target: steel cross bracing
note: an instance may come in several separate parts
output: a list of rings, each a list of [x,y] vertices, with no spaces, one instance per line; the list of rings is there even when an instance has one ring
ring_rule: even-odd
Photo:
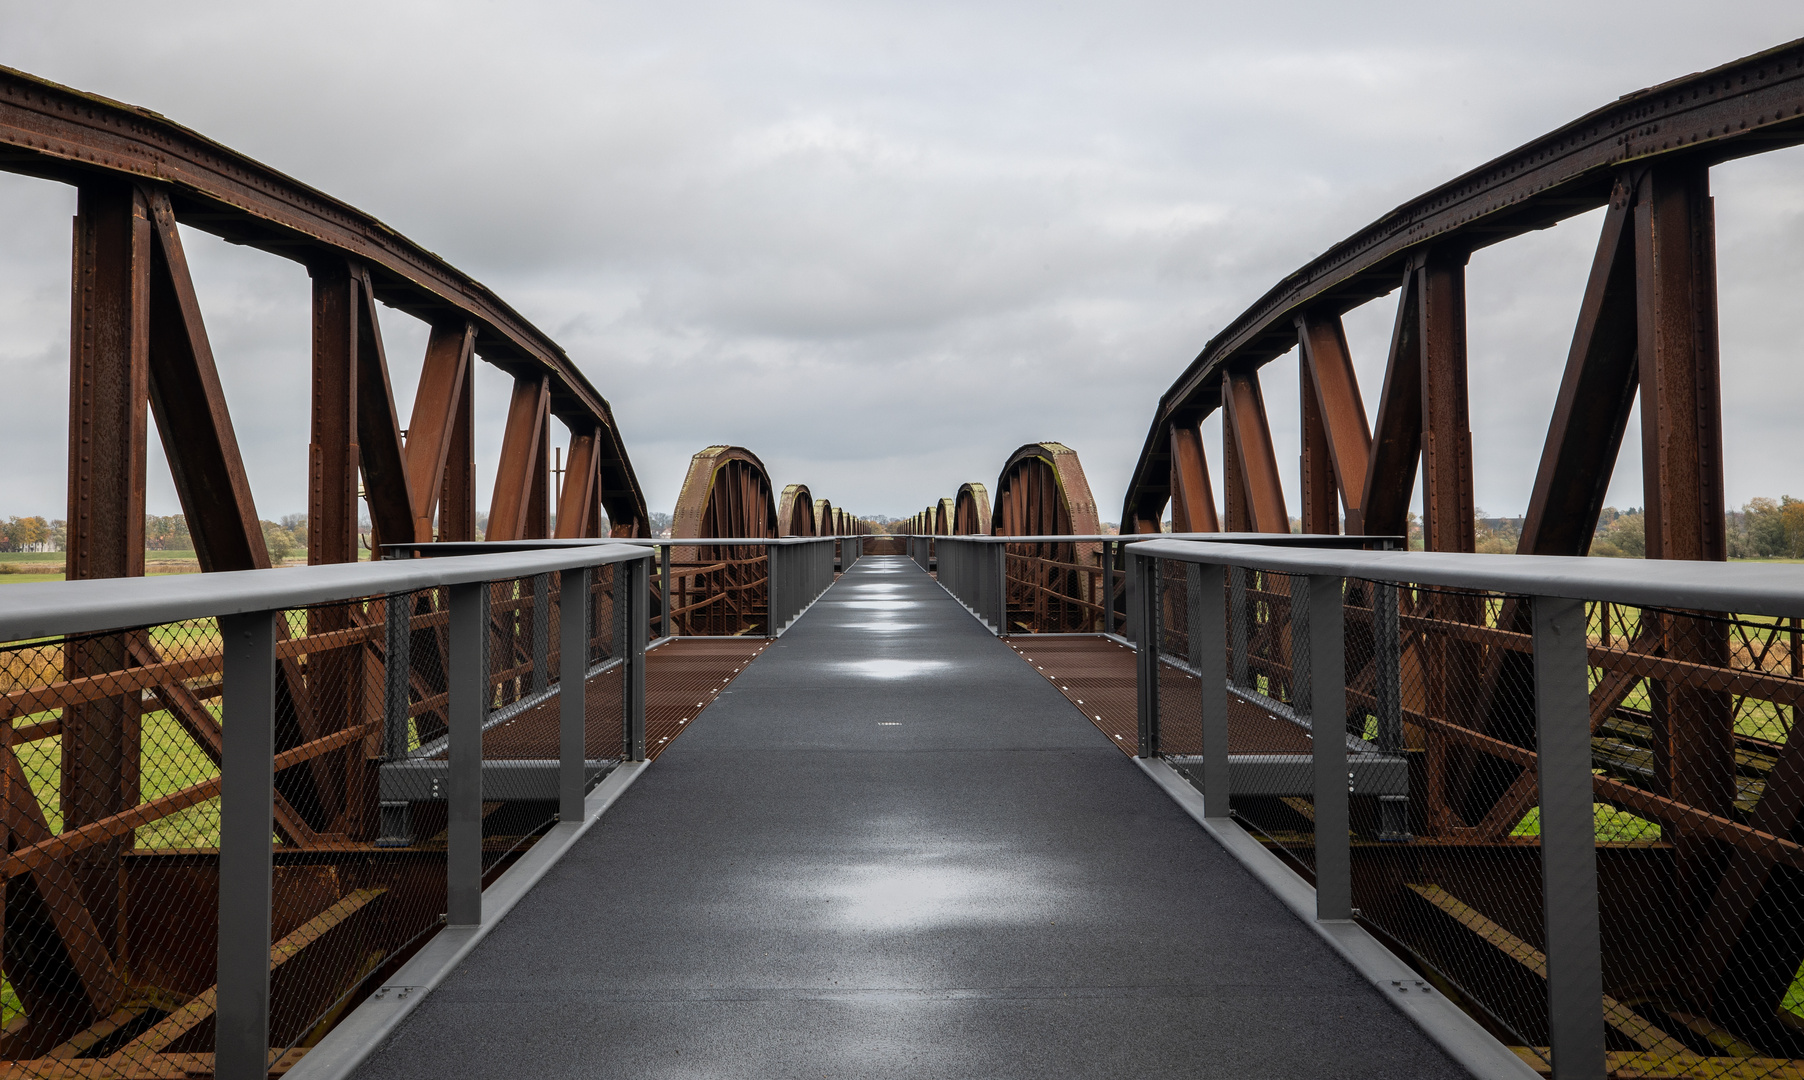
[[[1473,251],[1600,207],[1608,208],[1518,549],[1533,554],[1585,554],[1634,399],[1641,396],[1649,556],[1716,560],[1725,556],[1711,165],[1804,142],[1804,40],[1623,97],[1399,207],[1285,278],[1210,341],[1161,398],[1122,505],[1123,531],[1157,532],[1167,504],[1175,527],[1208,530],[1217,514],[1196,426],[1217,408],[1224,412],[1222,528],[1285,533],[1290,528],[1257,373],[1263,364],[1300,347],[1299,409],[1302,423],[1302,530],[1401,534],[1419,469],[1422,483],[1424,545],[1430,550],[1471,551],[1473,546],[1472,450],[1466,381],[1465,265]],[[1344,312],[1395,290],[1400,296],[1383,387],[1370,423],[1340,324]]]
[[[617,535],[644,535],[648,528],[643,495],[608,404],[561,348],[486,288],[366,214],[151,112],[0,67],[0,168],[77,186],[70,447],[71,577],[134,574],[141,560],[146,406],[154,412],[203,569],[245,569],[267,564],[255,511],[177,229],[177,222],[305,264],[313,278],[313,365],[309,559],[316,563],[352,560],[356,554],[360,478],[377,535],[389,542],[430,538],[474,539],[473,357],[512,373],[516,381],[491,517],[507,537],[546,534],[549,416],[570,428],[573,475],[559,529],[594,536],[603,512]],[[415,315],[433,327],[414,409],[405,437],[394,406],[375,302]]]

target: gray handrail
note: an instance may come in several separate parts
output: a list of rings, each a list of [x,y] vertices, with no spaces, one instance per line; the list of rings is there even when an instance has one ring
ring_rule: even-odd
[[[1200,540],[1221,543],[1344,549],[1393,546],[1402,547],[1402,536],[1374,535],[1249,533],[1195,533],[1040,535],[939,534],[891,534],[911,539],[964,541],[995,544],[1116,542],[1134,544],[1163,540]]]
[[[1321,549],[1259,548],[1224,544],[1160,539],[1132,545],[1130,549],[1141,556],[1211,564],[1249,566],[1297,575],[1334,575],[1380,581],[1495,591],[1524,595],[1607,601],[1624,604],[1786,617],[1804,615],[1804,564],[1733,564],[1709,562],[1389,551],[1329,551]]]
[[[649,558],[651,554],[641,547],[609,544],[570,550],[500,552],[446,560],[397,560],[136,578],[113,578],[9,585],[0,595],[0,641],[80,634],[184,620],[290,608],[366,596],[504,579]]]
[[[622,672],[622,757],[631,763],[645,760],[645,608],[652,551],[641,545],[587,544],[574,548],[483,553],[443,559],[417,559],[144,578],[99,579],[15,585],[0,593],[0,641],[114,631],[199,618],[217,617],[222,655],[219,868],[215,1074],[225,1080],[264,1076],[270,1065],[272,878],[280,612],[297,607],[449,587],[446,767],[446,926],[454,929],[482,921],[483,724],[491,696],[485,643],[491,634],[489,583],[562,572],[560,603],[575,611],[588,601],[592,567],[616,563],[615,592],[625,633],[615,649]],[[581,817],[586,780],[587,692],[560,692],[558,791],[561,813]],[[589,627],[586,617],[561,620],[559,674],[587,682]],[[389,649],[408,638],[389,633]],[[405,663],[391,650],[385,664]]]
[[[847,568],[862,555],[862,537],[857,535],[807,537],[747,538],[607,538],[526,539],[503,541],[416,542],[382,545],[382,549],[390,559],[459,557],[499,551],[512,552],[587,550],[608,545],[624,545],[658,552],[660,581],[669,571],[670,552],[674,547],[765,546],[770,557],[769,615],[765,630],[768,637],[777,637],[832,584],[836,549],[839,568]],[[797,552],[798,547],[814,550]]]
[[[1586,602],[1788,618],[1804,615],[1804,566],[1424,552],[1339,550],[1158,539],[1127,545],[1131,571],[1144,599],[1133,610],[1141,644],[1137,666],[1141,757],[1161,757],[1160,657],[1148,644],[1161,640],[1160,560],[1195,564],[1189,573],[1191,656],[1200,656],[1203,795],[1207,817],[1227,817],[1231,783],[1227,700],[1234,692],[1224,659],[1244,646],[1230,643],[1224,625],[1231,621],[1224,598],[1249,569],[1293,575],[1292,647],[1299,651],[1297,709],[1340,724],[1347,713],[1341,610],[1346,579],[1493,592],[1526,598],[1533,667],[1535,731],[1532,747],[1539,817],[1547,1012],[1555,1078],[1600,1078],[1606,1073],[1605,1008],[1595,828],[1590,666]],[[1352,915],[1346,740],[1317,738],[1312,746],[1315,884],[1320,920],[1344,920]]]

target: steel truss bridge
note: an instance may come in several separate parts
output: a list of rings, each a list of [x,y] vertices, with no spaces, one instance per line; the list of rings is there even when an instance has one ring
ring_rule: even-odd
[[[880,529],[797,481],[780,487],[751,449],[714,444],[695,454],[661,538],[606,399],[558,345],[485,287],[366,214],[153,113],[0,68],[0,168],[74,186],[66,581],[2,589],[0,1076],[112,1078],[490,1074],[921,1075],[1804,1076],[1804,570],[1727,565],[1711,167],[1804,142],[1804,41],[1620,98],[1398,208],[1286,277],[1213,338],[1159,399],[1114,532],[1108,534],[1075,450],[1038,441],[905,521]],[[1601,207],[1603,223],[1516,556],[1476,555],[1463,270],[1475,250]],[[312,279],[308,567],[272,569],[178,224],[302,263]],[[1607,485],[1639,402],[1648,560],[1586,560]],[[145,455],[154,416],[202,574],[144,577]],[[1298,348],[1302,530],[1293,533],[1258,370]],[[513,377],[486,527],[478,538],[473,370],[480,359]],[[1396,318],[1375,414],[1366,410],[1341,321],[1347,310],[1395,292]],[[377,302],[424,320],[431,330],[408,424],[395,406]],[[1419,475],[1423,551],[1404,550]],[[1219,408],[1223,441],[1206,449],[1199,424]],[[569,450],[554,481],[553,419]]]

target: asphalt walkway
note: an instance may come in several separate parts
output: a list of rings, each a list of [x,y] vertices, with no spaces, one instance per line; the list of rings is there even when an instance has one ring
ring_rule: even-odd
[[[1443,1078],[1465,1075],[1225,853],[1059,693],[905,558],[866,557],[740,676],[359,1071],[359,1078],[526,1077],[742,1078],[1291,1077]]]

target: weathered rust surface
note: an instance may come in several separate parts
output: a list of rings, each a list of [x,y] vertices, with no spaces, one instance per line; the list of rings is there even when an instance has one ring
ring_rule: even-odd
[[[982,483],[968,482],[961,485],[955,498],[954,522],[952,532],[956,535],[989,535],[992,527],[992,515],[988,490]]]
[[[814,501],[807,485],[791,484],[784,487],[779,500],[777,516],[781,536],[798,536],[803,537],[819,535],[814,514]]]
[[[1060,443],[1044,442],[1025,445],[1012,454],[1001,471],[996,487],[996,502],[992,511],[992,530],[995,535],[1015,536],[1036,535],[1095,535],[1100,529],[1096,503],[1076,452]]]
[[[644,534],[645,502],[608,404],[559,346],[482,285],[368,215],[146,109],[58,85],[12,69],[0,68],[0,146],[5,147],[4,169],[93,189],[111,186],[143,198],[162,193],[180,223],[308,265],[352,265],[368,275],[370,297],[432,323],[474,326],[474,353],[511,371],[536,370],[551,380],[551,412],[575,426],[597,425],[604,434],[602,494],[610,520]]]
[[[1473,251],[1606,205],[1620,180],[1645,171],[1668,176],[1702,173],[1715,164],[1804,142],[1804,41],[1795,41],[1737,61],[1625,96],[1422,195],[1350,236],[1281,281],[1207,343],[1161,398],[1128,488],[1121,521],[1157,521],[1169,495],[1169,429],[1192,424],[1221,406],[1223,376],[1256,369],[1295,346],[1297,317],[1323,322],[1404,285],[1404,304],[1412,304],[1410,269],[1440,259],[1462,260]],[[1459,447],[1436,446],[1455,475],[1463,468]],[[1380,448],[1396,433],[1382,422],[1377,425]],[[1397,532],[1368,519],[1367,533]],[[1403,461],[1391,461],[1379,475],[1393,477]],[[1367,488],[1367,499],[1389,494]],[[1444,481],[1437,488],[1457,488],[1456,481]]]

